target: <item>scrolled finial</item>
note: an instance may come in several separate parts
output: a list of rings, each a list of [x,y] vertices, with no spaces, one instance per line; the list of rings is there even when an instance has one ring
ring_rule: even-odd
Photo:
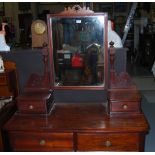
[[[110,41],[109,45],[110,43],[110,47],[114,47],[114,42],[112,41]]]
[[[71,8],[76,11],[80,11],[82,9],[79,5],[75,5]]]

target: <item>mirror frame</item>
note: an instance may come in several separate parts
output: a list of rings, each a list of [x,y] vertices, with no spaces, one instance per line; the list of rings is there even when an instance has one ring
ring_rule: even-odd
[[[76,5],[75,7],[74,5],[72,9],[70,8],[64,10],[64,11],[57,14],[48,14],[47,16],[48,32],[49,50],[50,68],[50,79],[51,89],[55,90],[59,89],[64,90],[103,90],[108,88],[108,40],[107,36],[108,30],[108,17],[107,13],[95,13],[87,8],[81,8],[81,7]],[[60,86],[55,86],[55,75],[54,71],[53,48],[52,28],[52,18],[71,18],[82,17],[86,17],[88,16],[104,16],[104,40],[103,38],[104,42],[104,81],[103,85],[97,86]],[[78,7],[78,9],[75,8]]]

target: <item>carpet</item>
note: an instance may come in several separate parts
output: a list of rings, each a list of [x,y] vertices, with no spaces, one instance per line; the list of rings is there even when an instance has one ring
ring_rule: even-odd
[[[141,93],[145,98],[146,99],[148,103],[155,103],[155,82],[154,77],[133,77],[133,79]]]
[[[155,90],[150,90],[152,91],[146,90],[148,91],[140,91],[141,93],[147,101],[149,103],[155,103]]]
[[[136,83],[139,90],[155,90],[155,81],[153,76],[151,77],[146,77],[148,76],[144,77],[133,77],[134,82]]]
[[[155,110],[155,84],[154,77],[145,77],[140,76],[138,77],[133,77],[133,79],[137,85],[138,89],[139,89],[141,94],[142,94],[142,100],[141,105],[143,113],[144,111],[145,117],[146,117],[149,124],[149,131],[146,137],[145,146],[145,151],[148,152],[154,152],[155,150],[154,143],[155,145],[155,125],[154,121],[155,115],[154,108]]]

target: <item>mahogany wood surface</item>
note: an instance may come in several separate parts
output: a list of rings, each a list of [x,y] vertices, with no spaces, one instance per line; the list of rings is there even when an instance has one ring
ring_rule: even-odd
[[[17,74],[16,65],[13,61],[4,61],[4,65],[5,71],[2,73],[0,73],[0,97],[2,97],[1,100],[4,98],[9,98],[11,95],[13,98],[13,100],[19,93],[19,87]],[[3,148],[3,141],[2,139],[3,135],[1,131],[3,126],[9,119],[17,109],[16,105],[15,100],[11,101],[13,102],[6,103],[1,109],[0,107],[0,151],[4,151]]]
[[[15,72],[12,70],[8,70],[3,73],[0,73],[0,96],[2,97],[6,97],[13,96],[15,90],[12,89],[13,83],[11,82],[12,74]],[[16,83],[16,82],[17,81],[13,82]]]
[[[53,104],[53,93],[47,92],[48,91],[44,92],[29,92],[29,93],[27,92],[20,95],[17,99],[17,105],[18,109],[20,112],[21,113],[25,113],[29,114],[27,113],[34,114],[44,114],[49,113],[50,110]]]
[[[111,111],[114,112],[112,111],[117,112],[130,112],[139,111],[140,107],[139,105],[141,105],[139,103],[135,102],[119,102],[115,101],[117,102],[113,102],[109,103],[111,104]]]
[[[93,104],[85,103],[75,103],[77,104],[71,103],[68,104],[64,103],[56,103],[50,115],[28,115],[20,114],[16,113],[5,125],[5,129],[9,130],[24,131],[31,131],[35,130],[40,131],[46,131],[44,130],[51,131],[80,131],[84,130],[85,131],[106,132],[128,132],[126,131],[135,132],[140,131],[145,133],[148,129],[147,123],[145,118],[143,114],[140,114],[136,116],[132,116],[132,118],[127,116],[121,117],[123,116],[112,117],[105,112],[106,108],[100,103]]]
[[[109,90],[108,96],[109,104],[109,113],[112,114],[116,113],[120,114],[121,113],[125,113],[130,115],[136,113],[141,113],[141,97],[139,92],[137,91],[139,90],[133,89],[113,89]]]
[[[149,129],[148,123],[140,109],[141,98],[136,86],[131,79],[131,77],[125,72],[118,75],[115,71],[114,65],[115,53],[114,47],[110,47],[112,53],[111,58],[111,65],[109,83],[108,82],[108,52],[105,51],[105,67],[104,70],[105,86],[101,88],[108,91],[107,99],[106,102],[77,102],[55,102],[49,114],[25,114],[18,111],[14,115],[5,125],[3,129],[6,135],[8,141],[6,151],[78,151],[144,151],[145,137]],[[86,12],[75,14],[76,10],[72,10],[69,9],[69,14],[64,13],[52,15],[48,15],[49,39],[49,45],[50,49],[49,54],[51,63],[50,64],[51,69],[50,74],[50,84],[53,91],[55,89],[54,82],[54,72],[52,40],[52,35],[50,17],[67,17],[65,16],[74,17],[98,15],[104,15],[107,22],[107,14],[98,14]],[[33,93],[31,91],[31,96],[24,96],[25,100],[25,105],[34,99]],[[97,90],[101,87],[80,87],[81,90]],[[105,50],[107,49],[107,25],[105,25]],[[39,104],[42,99],[38,96],[35,104]],[[75,86],[68,88],[68,90],[74,90]],[[112,111],[116,113],[116,115],[112,115]],[[65,91],[66,88],[61,88]]]
[[[10,135],[11,140],[14,152],[15,151],[61,151],[73,151],[73,133],[49,133],[51,132],[45,133],[41,133],[33,132],[29,133],[21,132],[12,132]],[[16,139],[16,136],[20,138]]]
[[[113,101],[113,100],[117,101],[115,100],[120,101],[141,101],[141,96],[138,90],[136,89],[111,89],[109,92],[109,97],[108,95],[109,100]]]
[[[116,133],[109,134],[102,133],[104,134],[94,134],[90,133],[86,134],[81,133],[76,137],[78,137],[77,139],[79,144],[78,146],[78,150],[83,151],[99,151],[97,150],[106,151],[116,151],[114,150],[121,151],[123,147],[124,149],[129,151],[138,150],[139,148],[139,134],[135,133],[120,134]]]
[[[143,114],[141,114],[130,116],[118,116],[120,115],[114,117],[106,114],[105,104],[103,103],[56,103],[52,110],[51,115],[29,115],[17,113],[5,124],[4,129],[6,131],[9,133],[12,150],[10,151],[108,151],[143,151],[144,147],[140,147],[144,143],[144,139],[141,143],[139,139],[145,136],[148,130],[148,125],[146,120]],[[47,142],[44,148],[40,148],[40,142],[42,139]],[[54,134],[57,135],[56,138],[52,138]],[[109,145],[107,141],[110,141],[110,147]],[[65,135],[65,137],[62,136]]]

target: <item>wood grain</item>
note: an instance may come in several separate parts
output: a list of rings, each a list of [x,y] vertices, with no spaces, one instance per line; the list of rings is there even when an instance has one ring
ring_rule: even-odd
[[[45,133],[39,132],[26,132],[28,133],[22,132],[11,132],[10,135],[12,145],[13,149],[13,151],[72,151],[73,149],[73,139],[72,141],[73,134],[71,133],[57,133],[43,132]],[[19,138],[16,138],[17,137]]]
[[[105,103],[56,103],[50,115],[29,115],[17,113],[4,125],[4,130],[8,132],[10,141],[11,141],[10,145],[11,151],[74,151],[101,151],[105,150],[114,151],[136,151],[143,150],[142,146],[144,141],[140,142],[140,139],[147,133],[148,129],[148,125],[143,113],[129,116],[118,116],[114,117],[106,114],[106,110]],[[40,148],[38,143],[36,142],[41,135],[45,135],[45,139],[51,137],[51,141],[48,143],[49,145],[43,149]],[[100,144],[101,142],[105,143],[108,139],[112,142],[114,146],[108,148]],[[68,134],[70,140],[62,141],[58,138],[62,136],[65,132],[68,138]],[[52,137],[56,132],[58,137],[55,137],[56,141],[52,142]],[[54,146],[60,143],[60,147],[52,147]],[[30,137],[34,137],[33,141]],[[19,145],[21,145],[21,149],[19,149]]]

